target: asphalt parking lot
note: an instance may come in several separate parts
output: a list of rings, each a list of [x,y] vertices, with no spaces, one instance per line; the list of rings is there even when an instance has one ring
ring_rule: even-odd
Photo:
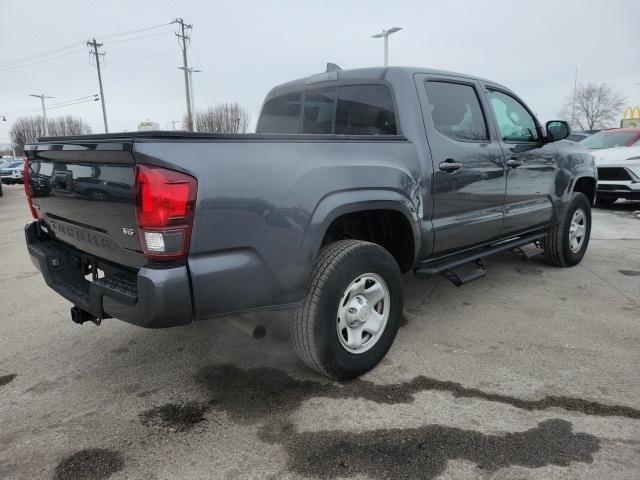
[[[407,276],[406,321],[384,363],[357,382],[332,383],[303,368],[290,345],[286,313],[273,313],[204,322],[177,329],[150,331],[109,319],[100,326],[72,324],[68,303],[48,288],[28,258],[22,236],[28,213],[21,186],[5,186],[0,210],[0,478],[112,479],[237,478],[298,478],[587,479],[640,478],[640,221],[640,203],[616,205],[609,210],[595,210],[591,245],[582,264],[572,269],[555,269],[535,260],[524,263],[510,253],[487,259],[489,276],[458,289],[440,277],[426,282]],[[258,340],[245,332],[258,324],[266,326],[266,335]]]

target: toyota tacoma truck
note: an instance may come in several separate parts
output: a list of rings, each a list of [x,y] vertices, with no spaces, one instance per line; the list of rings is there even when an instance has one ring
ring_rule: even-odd
[[[458,286],[485,275],[484,257],[508,249],[525,259],[538,254],[549,264],[568,268],[580,262],[587,248],[598,175],[591,154],[564,138],[570,133],[566,122],[550,121],[543,127],[516,93],[496,83],[468,75],[418,68],[399,67],[344,70],[330,63],[326,71],[275,87],[266,96],[254,134],[213,134],[178,132],[129,132],[71,137],[48,137],[26,147],[24,178],[29,206],[35,220],[26,226],[28,253],[50,287],[72,303],[71,318],[78,323],[115,318],[143,327],[165,328],[250,310],[293,309],[290,337],[303,363],[332,379],[354,378],[375,366],[392,345],[402,318],[404,273],[412,272],[420,279],[442,274]]]

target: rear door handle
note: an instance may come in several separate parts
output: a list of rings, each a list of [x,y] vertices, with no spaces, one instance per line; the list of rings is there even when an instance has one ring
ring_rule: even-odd
[[[456,171],[462,168],[462,164],[458,162],[456,162],[452,159],[448,159],[443,162],[439,164],[439,169],[445,172],[451,173]]]
[[[523,162],[520,160],[514,157],[511,157],[506,163],[507,166],[511,168],[517,168],[517,167],[522,165]]]

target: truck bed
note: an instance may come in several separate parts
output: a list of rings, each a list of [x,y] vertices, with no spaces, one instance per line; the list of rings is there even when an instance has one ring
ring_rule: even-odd
[[[158,139],[163,140],[194,140],[202,141],[209,140],[214,141],[218,140],[222,141],[227,140],[239,141],[243,140],[264,141],[351,141],[355,142],[368,141],[406,141],[406,138],[400,135],[347,135],[325,134],[286,134],[246,133],[242,134],[212,133],[177,131],[135,131],[131,132],[121,132],[102,134],[95,134],[75,136],[39,137],[39,143],[62,143],[74,141],[90,141],[133,140],[141,141]],[[38,144],[27,145],[26,149],[31,149]]]

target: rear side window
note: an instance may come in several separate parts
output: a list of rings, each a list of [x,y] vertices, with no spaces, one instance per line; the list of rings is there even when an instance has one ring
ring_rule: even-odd
[[[397,129],[393,102],[390,90],[385,85],[373,84],[366,84],[305,91],[304,96],[304,106],[302,92],[293,93],[271,98],[265,104],[255,132],[259,133],[296,133],[319,134],[372,135],[397,135]]]
[[[436,129],[450,138],[461,141],[488,141],[488,134],[485,120],[475,89],[469,85],[436,81],[425,82],[431,115]]]
[[[337,87],[337,102],[335,128],[335,134],[360,135],[397,135],[397,129],[392,99],[390,91],[385,85],[372,85],[360,85]]]
[[[335,88],[311,91],[307,91],[305,95],[304,105],[303,128],[303,133],[314,134],[330,134],[332,133],[335,110]]]
[[[270,98],[264,105],[258,125],[256,129],[257,133],[300,133],[300,119],[302,108],[302,94],[298,92]]]

